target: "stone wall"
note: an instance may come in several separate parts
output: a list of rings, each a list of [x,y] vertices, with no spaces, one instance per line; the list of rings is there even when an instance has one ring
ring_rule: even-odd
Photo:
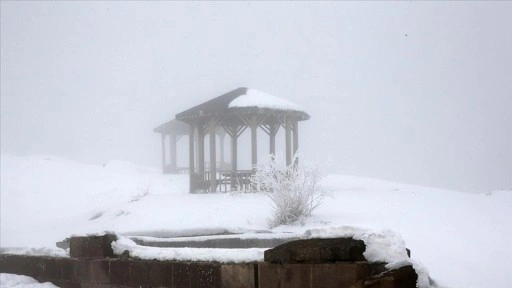
[[[51,282],[60,287],[98,287],[102,288],[127,287],[146,287],[221,288],[300,288],[333,287],[389,288],[398,287],[403,288],[416,287],[417,276],[410,265],[396,270],[388,271],[384,268],[384,263],[367,263],[362,255],[365,247],[361,241],[350,239],[315,239],[294,241],[265,251],[265,261],[260,263],[228,264],[209,262],[152,261],[117,257],[113,254],[110,243],[115,239],[111,236],[77,237],[72,238],[70,244],[70,258],[0,254],[0,272],[26,275],[34,278],[41,282]]]

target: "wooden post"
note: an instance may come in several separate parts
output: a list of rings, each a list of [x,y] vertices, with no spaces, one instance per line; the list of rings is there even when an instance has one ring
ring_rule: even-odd
[[[197,129],[195,129],[194,135],[193,135],[195,151],[195,165],[197,170],[199,166],[199,148],[198,144],[199,142],[198,140],[199,138]]]
[[[165,172],[165,157],[166,159],[165,154],[165,134],[161,134],[161,139],[162,155],[162,170],[164,174]]]
[[[232,192],[237,186],[237,178],[236,180],[237,172],[237,144],[238,134],[237,136],[238,127],[234,127],[232,131],[233,131],[231,137],[231,168],[232,172],[231,179],[231,183],[230,183]]]
[[[219,158],[220,166],[220,167],[221,172],[224,168],[225,161],[224,148],[225,147],[224,143],[225,135],[226,135],[225,131],[221,133],[219,133],[219,140],[220,160]]]
[[[175,133],[169,135],[170,147],[170,169],[171,173],[175,173],[177,170],[177,153],[176,149],[177,143],[177,137]]]
[[[189,169],[190,187],[189,189],[191,193],[196,191],[195,190],[195,183],[194,178],[195,180],[194,156],[194,124],[190,122],[189,127]]]
[[[215,120],[211,120],[208,124],[209,127],[210,141],[210,192],[216,192],[217,188],[216,171],[217,171],[216,166],[216,134],[215,130],[216,126]]]
[[[270,143],[269,147],[270,147],[269,151],[271,155],[275,155],[276,143],[275,139],[279,128],[279,125],[274,124],[270,124],[268,127],[269,133],[268,132],[269,136]]]
[[[204,176],[205,169],[204,156],[204,124],[200,123],[199,122],[197,126],[198,136],[198,162],[198,173],[203,176]]]
[[[298,122],[296,119],[293,123],[293,156],[295,160],[294,164],[297,165],[299,160],[298,157],[297,153],[299,148],[298,137]]]
[[[252,168],[254,170],[256,169],[257,161],[257,131],[258,125],[254,124],[252,124],[251,127],[251,140]]]
[[[285,136],[286,156],[286,165],[288,165],[288,166],[292,164],[292,160],[291,141],[291,125],[290,121],[286,118],[285,119],[285,124],[284,122],[285,128]]]

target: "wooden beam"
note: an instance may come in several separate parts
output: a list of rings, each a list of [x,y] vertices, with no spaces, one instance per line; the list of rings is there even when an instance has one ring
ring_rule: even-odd
[[[204,175],[205,170],[204,155],[204,135],[205,137],[204,125],[203,123],[199,123],[195,126],[197,127],[198,135],[198,161],[199,159],[198,168],[198,172],[200,175]]]
[[[231,126],[226,130],[231,137],[231,182],[230,184],[231,188],[229,188],[233,191],[237,189],[237,157],[237,140],[240,134],[238,134],[240,127],[238,126]]]
[[[161,140],[162,156],[162,172],[165,173],[165,157],[166,159],[165,154],[165,134],[161,134]]]
[[[194,174],[195,176],[194,159],[194,124],[190,122],[189,127],[189,173],[190,183],[189,192],[195,192],[195,185],[194,178],[195,180]]]
[[[299,148],[298,137],[298,121],[295,120],[293,123],[293,157],[295,161],[294,164],[297,165],[299,160],[298,157],[297,153]]]
[[[219,134],[219,144],[220,156],[219,154],[220,160],[219,158],[220,165],[220,169],[222,172],[225,162],[225,146],[224,141],[226,133],[221,133],[223,134]]]
[[[270,154],[275,156],[276,145],[276,141],[275,141],[277,133],[280,127],[280,125],[278,125],[274,123],[275,124],[269,124],[268,127],[268,131],[270,143],[269,148],[270,146]]]
[[[286,165],[288,165],[288,166],[292,164],[292,159],[291,136],[291,124],[289,120],[290,119],[285,119],[285,124],[284,122],[285,128],[285,133],[286,159]]]
[[[216,165],[216,133],[215,129],[216,125],[215,120],[213,120],[208,123],[209,128],[210,140],[210,192],[214,193],[217,189],[216,170],[217,172]]]
[[[256,169],[257,163],[257,130],[258,126],[254,125],[252,125],[251,128],[251,142],[252,168],[253,170]]]
[[[171,134],[169,135],[170,149],[170,168],[173,173],[175,173],[177,169],[177,148],[176,150],[177,142],[177,137],[175,134]]]

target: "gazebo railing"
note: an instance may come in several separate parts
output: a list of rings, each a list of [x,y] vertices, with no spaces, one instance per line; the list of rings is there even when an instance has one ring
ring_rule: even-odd
[[[229,171],[216,171],[216,187],[215,191],[212,191],[211,182],[211,171],[206,171],[203,173],[195,173],[191,175],[192,179],[191,185],[194,185],[191,190],[198,193],[213,192],[251,191],[251,178],[254,174],[254,170],[240,170],[235,172]]]

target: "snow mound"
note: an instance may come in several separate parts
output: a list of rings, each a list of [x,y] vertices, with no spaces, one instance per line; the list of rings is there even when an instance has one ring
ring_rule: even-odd
[[[36,280],[34,278],[22,275],[10,274],[4,273],[0,273],[0,287],[19,288],[58,288],[58,287],[48,282],[44,283],[40,283]]]
[[[265,249],[261,248],[239,249],[200,248],[164,248],[140,246],[130,239],[118,235],[118,240],[112,243],[112,247],[116,255],[120,255],[127,251],[131,257],[147,260],[162,260],[193,261],[202,261],[226,263],[242,263],[263,261],[263,257]]]
[[[69,257],[69,253],[65,250],[55,247],[40,247],[36,248],[18,247],[10,247],[8,248],[0,248],[0,254],[26,255],[37,256],[63,257]]]
[[[272,109],[281,110],[285,110],[298,111],[305,112],[299,105],[284,99],[253,89],[247,89],[246,94],[238,97],[229,103],[228,108],[239,107],[255,107]]]

